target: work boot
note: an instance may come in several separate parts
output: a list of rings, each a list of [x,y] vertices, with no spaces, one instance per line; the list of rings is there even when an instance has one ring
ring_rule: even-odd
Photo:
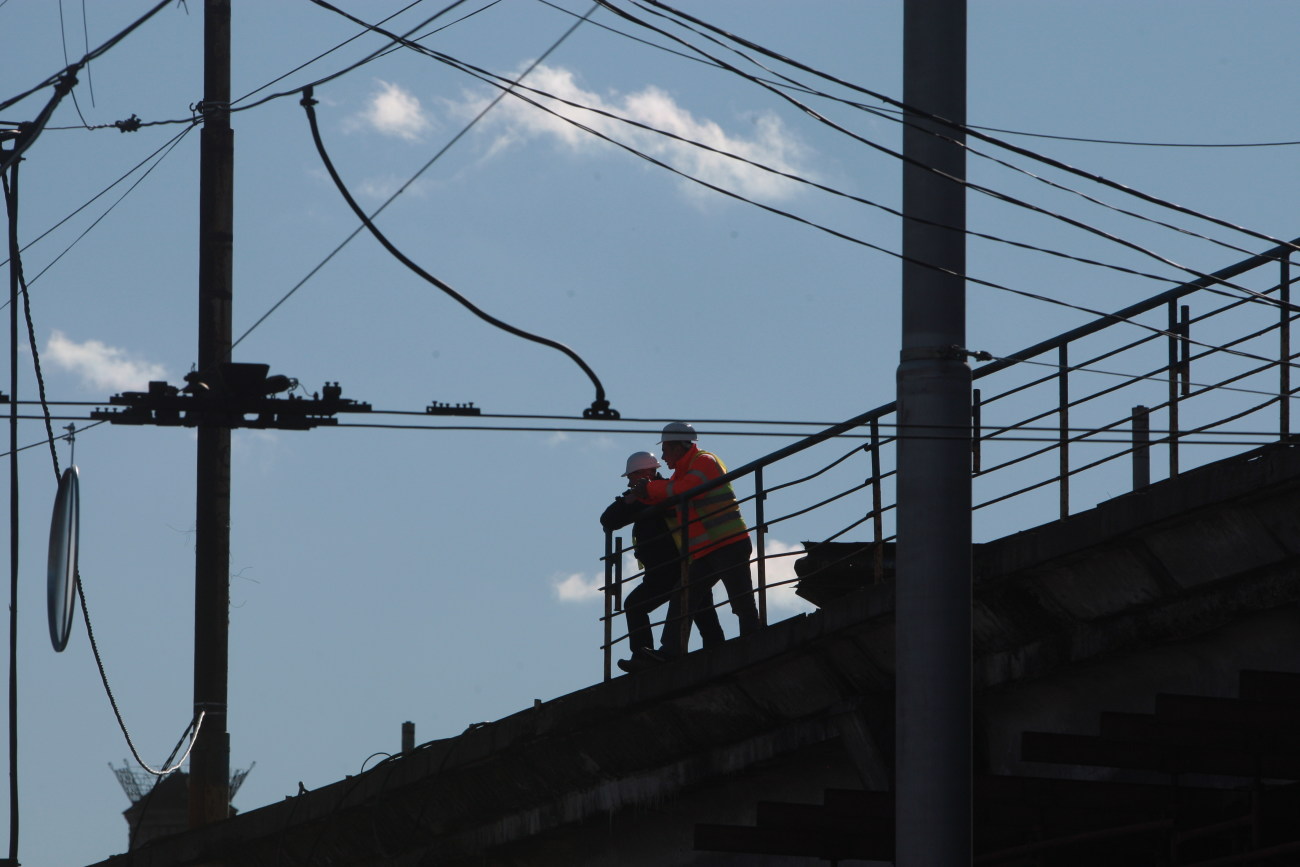
[[[616,664],[623,671],[631,673],[649,668],[666,661],[666,657],[658,651],[647,647],[641,647],[633,650],[631,659],[619,659]]]

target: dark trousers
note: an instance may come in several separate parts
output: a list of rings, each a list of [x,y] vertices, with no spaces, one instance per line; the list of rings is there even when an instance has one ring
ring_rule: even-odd
[[[655,646],[650,622],[650,613],[671,599],[674,589],[678,586],[680,570],[677,561],[646,569],[640,584],[631,591],[624,601],[624,610],[629,636],[629,646],[633,653],[642,648],[651,649]]]
[[[726,591],[733,613],[738,617],[740,634],[746,634],[758,628],[759,622],[750,574],[749,563],[753,550],[752,541],[746,536],[739,540],[691,561],[688,572],[691,620],[699,632],[703,646],[710,647],[726,640],[713,603],[713,586],[721,581]],[[679,596],[675,594],[670,602],[662,645],[668,652],[677,652],[676,643],[671,640],[677,628],[676,621],[680,606]]]

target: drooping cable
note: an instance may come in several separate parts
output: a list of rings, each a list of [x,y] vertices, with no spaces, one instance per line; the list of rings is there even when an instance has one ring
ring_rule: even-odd
[[[58,5],[60,32],[64,64],[66,69],[70,64],[67,48],[67,37],[66,26],[64,15],[63,0],[58,0]],[[77,99],[75,92],[70,95],[72,95],[73,102],[77,115],[81,119],[83,126],[88,126],[88,124]]]
[[[411,271],[455,300],[479,318],[497,328],[520,338],[556,349],[574,361],[593,382],[597,394],[591,406],[584,414],[602,418],[618,418],[617,411],[611,410],[601,381],[585,360],[569,347],[557,341],[525,331],[509,324],[484,311],[448,284],[429,273],[400,251],[378,228],[357,203],[342,180],[329,157],[320,134],[314,107],[313,88],[306,87],[301,104],[305,109],[316,149],[328,173],[350,208],[367,229],[386,250]]]
[[[4,190],[10,213],[10,221],[11,319],[11,364],[11,405],[11,531],[16,533],[17,499],[17,456],[20,449],[16,448],[17,422],[12,410],[17,406],[16,323],[17,297],[21,294],[42,411],[56,484],[61,477],[56,442],[69,436],[54,436],[30,305],[30,298],[22,272],[21,252],[16,233],[17,211],[17,162],[11,171],[13,175],[12,190],[8,177],[4,179]],[[79,569],[73,577],[94,658],[107,696],[122,733],[136,761],[149,773],[162,776],[177,769],[179,764],[160,771],[149,766],[140,755],[135,746],[111,687],[95,636]],[[203,718],[201,711],[190,723],[186,731],[193,731],[192,747]],[[14,539],[11,549],[11,566],[17,573],[17,545]],[[13,683],[17,672],[11,671],[11,708],[17,708]],[[16,724],[11,723],[11,749],[16,751]],[[16,609],[16,596],[11,608],[11,635],[15,634],[16,624],[12,622]],[[16,805],[16,791],[12,796]],[[11,661],[15,658],[11,648]],[[16,816],[11,820],[16,824]]]
[[[83,48],[83,52],[89,53],[89,30],[87,12],[87,0],[82,0]],[[87,84],[91,100],[92,107],[95,107],[95,100],[92,71],[91,73],[91,66],[87,63],[86,70]]]
[[[503,91],[480,111],[437,151],[403,184],[394,191],[380,206],[370,213],[369,217],[372,221],[381,213],[485,117],[507,94]],[[363,230],[364,224],[359,225],[323,259],[281,297],[232,343],[232,349],[237,346],[267,319]],[[521,81],[560,47],[586,18],[585,15],[566,30],[526,68],[516,81]],[[587,16],[591,15],[599,6],[594,5],[587,11]],[[361,22],[368,30],[370,25]]]
[[[50,412],[30,304],[30,297],[22,266],[21,251],[17,249],[11,259],[11,273],[15,275],[18,283],[18,293],[22,299],[30,348],[33,360],[35,377],[38,385],[38,396],[51,453],[56,486],[60,478],[56,447]],[[6,198],[13,197],[16,203],[16,177],[15,190],[11,193],[7,179],[5,183]]]
[[[10,435],[10,559],[9,678],[9,729],[8,735],[10,771],[9,778],[10,822],[9,863],[18,864],[19,812],[18,757],[18,681],[17,654],[19,554],[19,467],[17,458],[18,422],[16,399],[18,395],[18,358],[17,296],[19,289],[18,256],[18,160],[12,159],[12,169],[0,174],[5,180],[4,191],[8,221],[8,237],[10,257],[10,397],[9,431]]]

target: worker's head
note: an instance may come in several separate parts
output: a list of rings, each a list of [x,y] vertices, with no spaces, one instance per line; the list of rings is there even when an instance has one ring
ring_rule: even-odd
[[[683,422],[671,422],[662,429],[661,440],[663,459],[670,467],[674,466],[679,459],[688,452],[697,438],[696,432],[690,424]]]
[[[654,478],[659,468],[659,462],[650,452],[640,451],[632,454],[628,457],[624,475],[628,480],[629,485],[635,484],[638,480]]]

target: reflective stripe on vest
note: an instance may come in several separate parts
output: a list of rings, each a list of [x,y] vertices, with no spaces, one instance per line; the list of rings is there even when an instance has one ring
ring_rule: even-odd
[[[731,486],[729,482],[696,496],[689,501],[689,518],[688,539],[689,549],[692,554],[702,553],[706,549],[745,534],[747,529]],[[682,476],[695,476],[702,485],[710,480],[707,474],[693,466],[695,459],[702,455],[708,455],[716,462],[723,475],[728,471],[718,456],[697,449],[697,453],[692,459],[692,464]],[[670,480],[668,491],[670,496],[677,492]]]

